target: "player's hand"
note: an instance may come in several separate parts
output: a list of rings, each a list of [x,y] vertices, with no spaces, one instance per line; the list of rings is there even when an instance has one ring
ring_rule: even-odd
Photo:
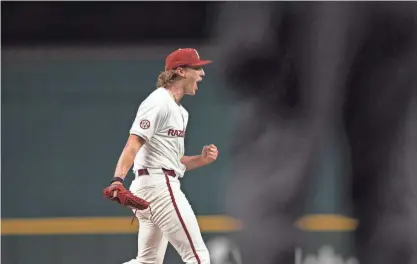
[[[217,161],[218,153],[219,153],[217,148],[215,145],[211,144],[207,146],[204,146],[202,152],[201,156],[207,164],[214,162],[216,159]]]
[[[118,193],[118,191],[116,190],[114,191],[113,192],[113,198],[116,198]],[[122,183],[117,181],[114,182],[110,185],[118,185],[116,184],[122,185]]]

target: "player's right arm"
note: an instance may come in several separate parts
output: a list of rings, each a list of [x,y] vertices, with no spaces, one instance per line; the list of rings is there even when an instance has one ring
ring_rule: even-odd
[[[126,176],[134,161],[136,155],[140,148],[145,144],[145,140],[139,136],[134,134],[130,134],[129,137],[117,163],[114,175],[114,177],[118,177],[124,180]]]

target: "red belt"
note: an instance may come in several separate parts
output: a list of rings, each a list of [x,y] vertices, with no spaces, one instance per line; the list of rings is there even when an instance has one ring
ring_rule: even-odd
[[[174,170],[172,170],[162,169],[163,173],[169,176],[175,177],[176,175]],[[138,172],[138,176],[147,175],[149,175],[149,173],[147,169],[139,169]]]

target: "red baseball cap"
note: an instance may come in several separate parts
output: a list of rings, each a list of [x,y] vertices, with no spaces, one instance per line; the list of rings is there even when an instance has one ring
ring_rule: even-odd
[[[190,48],[181,48],[179,49],[174,51],[167,56],[165,62],[165,70],[171,70],[181,66],[202,66],[208,64],[212,62],[211,60],[201,60],[199,55],[196,49]]]

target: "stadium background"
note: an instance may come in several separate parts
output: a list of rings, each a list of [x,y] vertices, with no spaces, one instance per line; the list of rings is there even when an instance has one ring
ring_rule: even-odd
[[[127,137],[127,133],[139,104],[155,87],[157,74],[163,70],[163,60],[168,53],[179,47],[196,47],[202,57],[216,60],[216,44],[213,31],[221,2],[194,2],[80,3],[34,3],[2,2],[2,139],[2,178],[1,185],[2,263],[10,264],[31,263],[123,263],[136,255],[137,221],[130,225],[131,215],[129,211],[107,202],[102,198],[101,191],[112,176],[115,164]],[[229,141],[233,136],[233,123],[239,112],[239,102],[226,90],[215,63],[205,68],[207,75],[197,96],[185,99],[184,104],[190,113],[189,131],[186,140],[188,154],[198,154],[204,144],[214,143],[220,148],[220,159],[211,166],[187,173],[183,183],[183,190],[188,196],[198,216],[205,240],[209,242],[216,238],[227,237],[233,241],[233,234],[241,228],[241,222],[228,216],[223,201],[227,192],[228,176]],[[311,188],[310,198],[306,202],[305,217],[296,224],[311,234],[311,243],[305,246],[302,252],[314,254],[324,245],[330,245],[346,258],[353,254],[350,250],[350,235],[356,224],[349,216],[349,205],[344,198],[344,157],[340,156],[340,138],[329,139],[329,146],[323,153],[315,183]],[[181,263],[173,249],[169,247],[165,263]]]

